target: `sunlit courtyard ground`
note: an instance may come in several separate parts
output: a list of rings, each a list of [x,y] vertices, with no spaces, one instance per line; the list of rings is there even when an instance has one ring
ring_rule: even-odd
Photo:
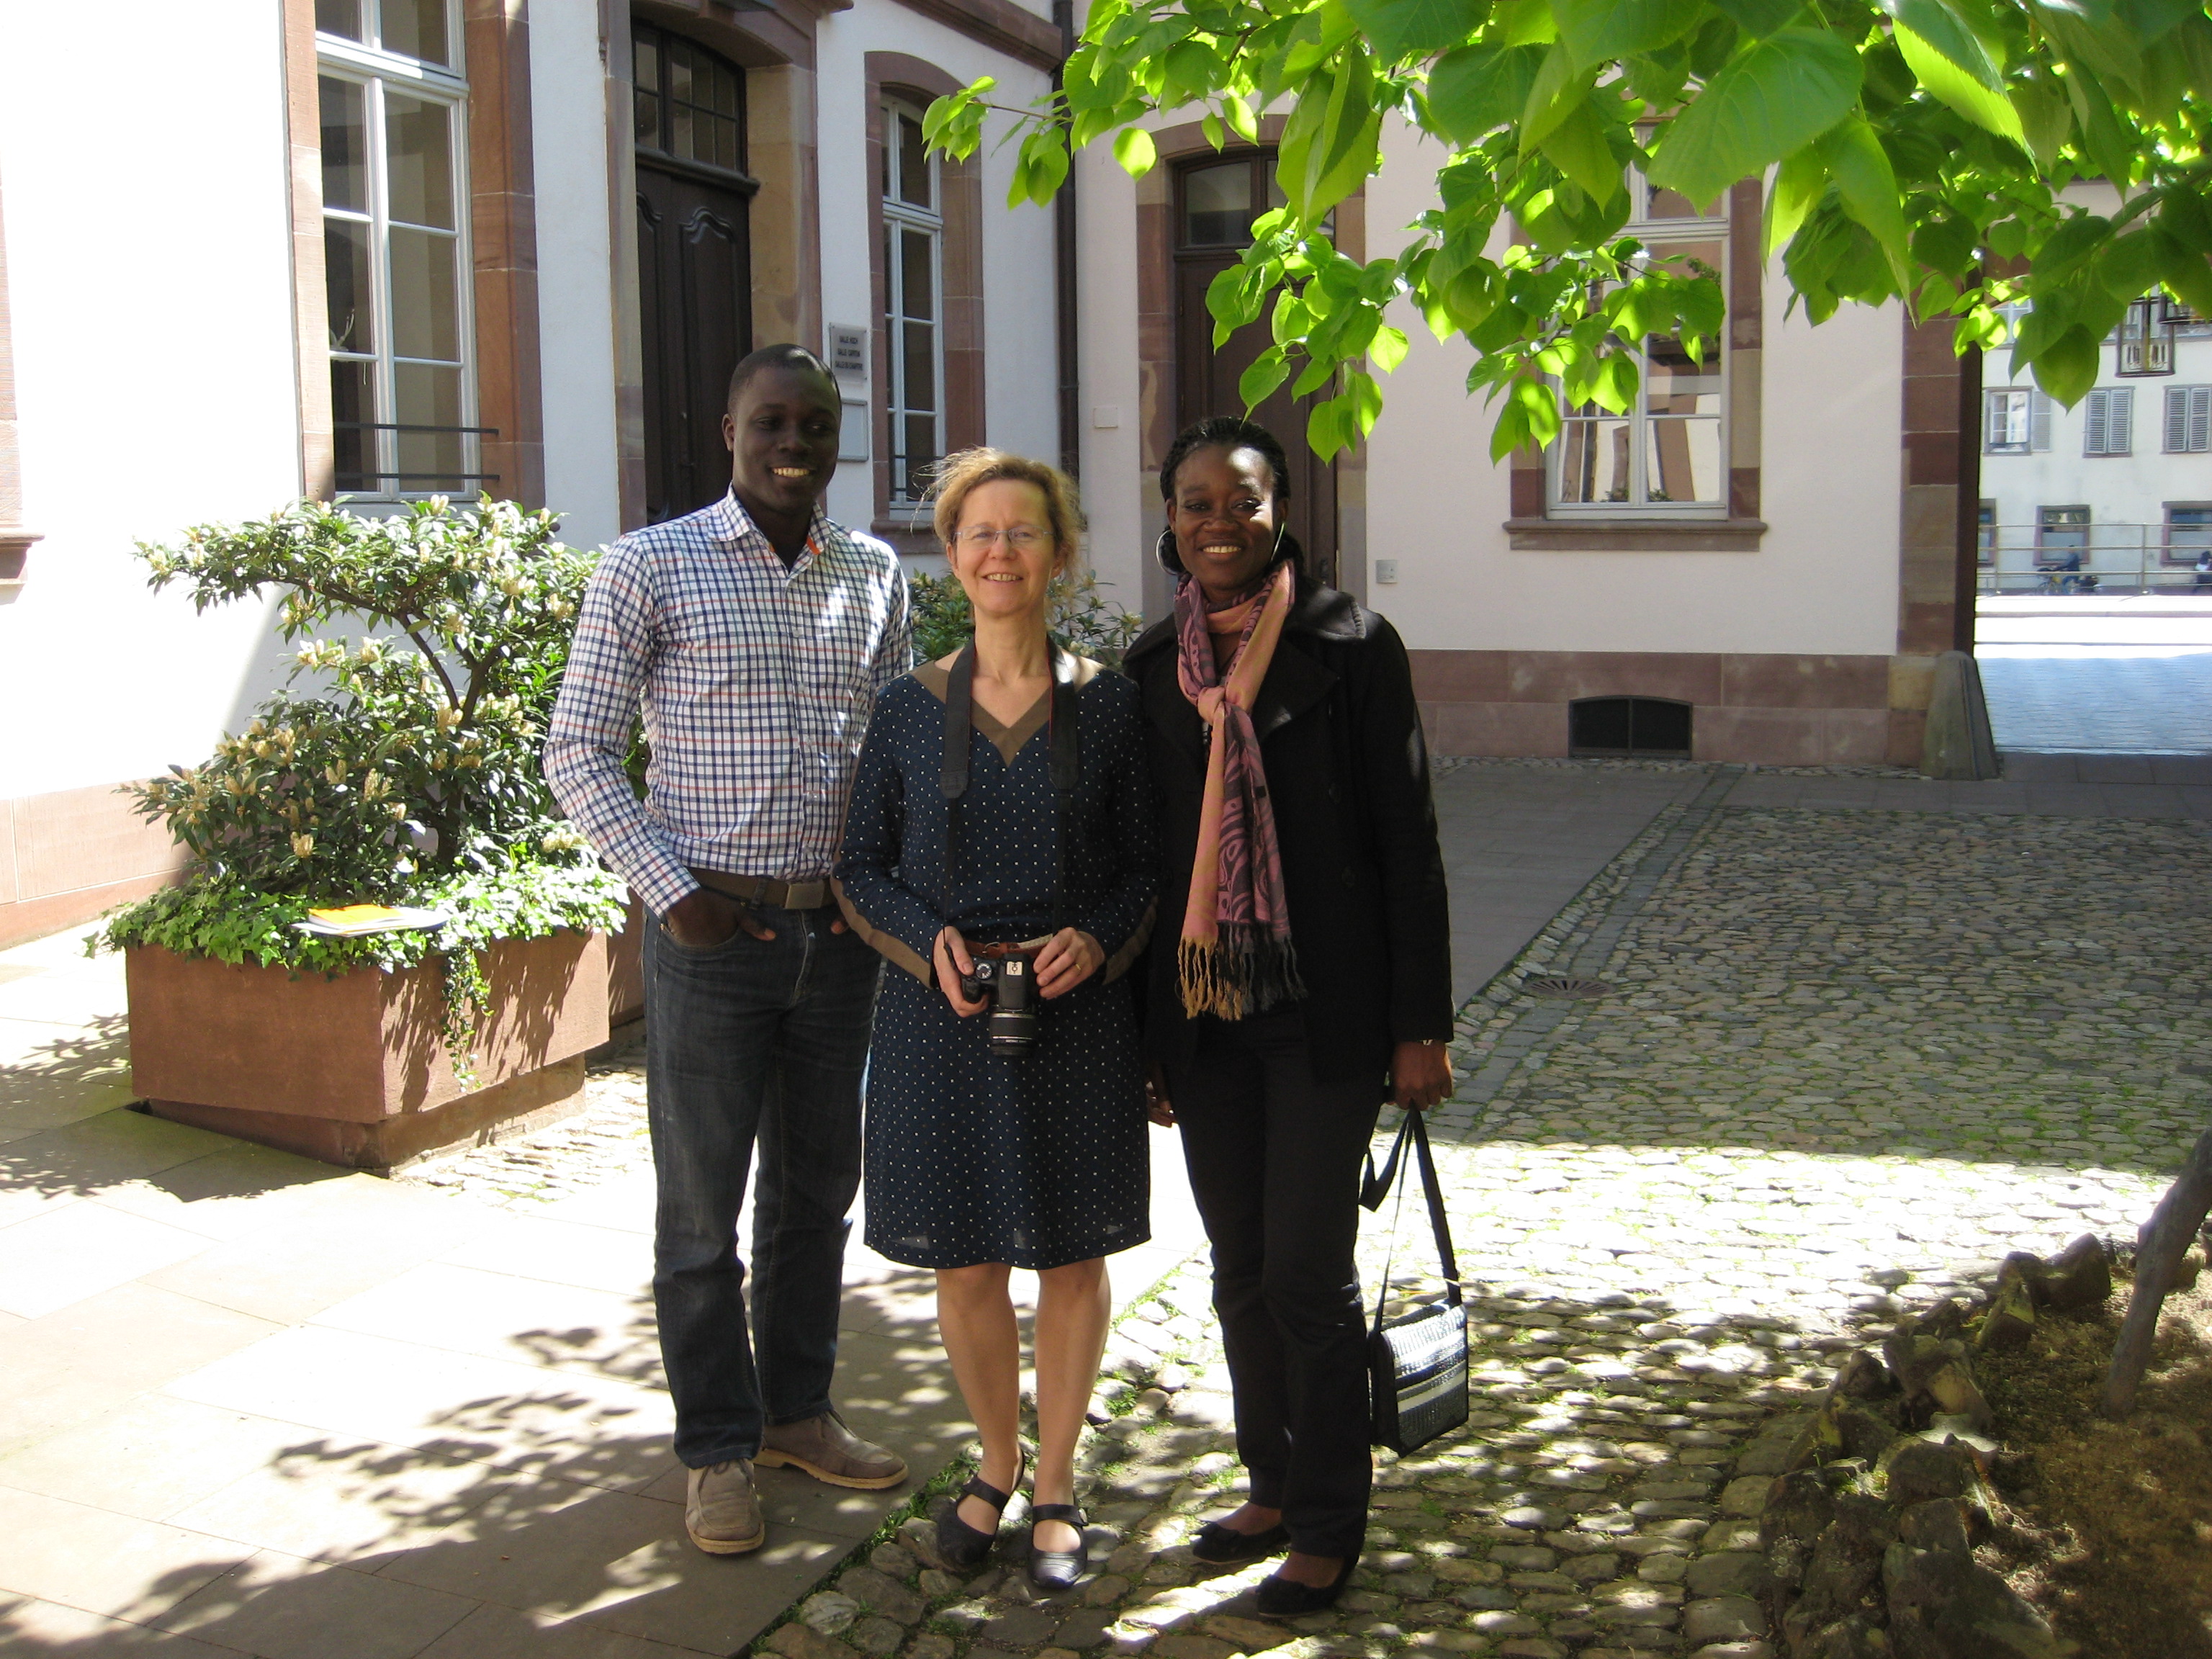
[[[711,1561],[683,1545],[647,1279],[651,1183],[634,1052],[605,1058],[583,1119],[381,1182],[129,1113],[118,976],[58,940],[0,957],[0,1648],[16,1653],[627,1658],[769,1644],[792,1659],[1146,1651],[1200,1659],[1303,1644],[1291,1659],[1441,1650],[1531,1659],[1649,1651],[1747,1659],[1763,1652],[1752,1534],[1763,1477],[1839,1352],[1912,1306],[1979,1280],[2008,1249],[2052,1249],[2081,1231],[2131,1232],[2207,1113],[2203,983],[2212,939],[2212,855],[2191,791],[2145,785],[2041,789],[1671,767],[1492,763],[1440,769],[1464,987],[1459,1096],[1437,1115],[1441,1164],[1476,1321],[1476,1413],[1468,1428],[1382,1470],[1371,1548],[1340,1607],[1290,1631],[1250,1617],[1251,1572],[1204,1578],[1182,1540],[1234,1499],[1228,1404],[1172,1140],[1156,1135],[1156,1242],[1116,1264],[1122,1315],[1088,1463],[1099,1574],[1059,1605],[1036,1604],[1016,1570],[957,1581],[929,1566],[924,1534],[876,1534],[912,1492],[850,1495],[768,1475],[772,1542],[759,1557]],[[855,1421],[933,1474],[965,1443],[921,1277],[855,1250],[839,1395]],[[1410,1209],[1395,1248],[1401,1295],[1434,1288],[1428,1244]],[[1598,979],[1611,990],[1581,1002],[1536,994],[1543,975]],[[1370,1287],[1389,1244],[1387,1212],[1364,1237]]]

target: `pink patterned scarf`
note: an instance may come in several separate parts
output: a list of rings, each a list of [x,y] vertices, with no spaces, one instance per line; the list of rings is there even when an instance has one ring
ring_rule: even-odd
[[[1240,601],[1210,611],[1200,584],[1186,575],[1175,597],[1180,687],[1209,727],[1208,762],[1191,884],[1179,941],[1177,964],[1186,1013],[1237,1019],[1303,997],[1289,924],[1279,850],[1259,742],[1250,714],[1295,595],[1295,573],[1287,560]],[[1218,671],[1212,635],[1237,635],[1239,643],[1224,672]]]

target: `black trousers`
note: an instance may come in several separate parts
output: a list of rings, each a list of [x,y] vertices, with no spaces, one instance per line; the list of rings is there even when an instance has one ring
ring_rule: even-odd
[[[1334,1084],[1315,1077],[1299,1019],[1275,1014],[1231,1023],[1206,1021],[1189,1064],[1170,1068],[1169,1081],[1192,1186],[1212,1248],[1214,1296],[1232,1382],[1238,1455],[1249,1474],[1252,1502],[1283,1510],[1295,1550],[1327,1557],[1352,1557],[1362,1548],[1371,1484],[1364,1324],[1354,1256],[1360,1171],[1379,1109],[1379,1080]]]

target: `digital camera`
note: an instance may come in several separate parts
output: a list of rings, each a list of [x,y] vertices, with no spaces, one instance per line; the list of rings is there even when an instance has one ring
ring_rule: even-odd
[[[974,957],[973,970],[960,976],[963,1000],[989,1004],[985,1018],[990,1052],[1001,1057],[1018,1058],[1030,1053],[1036,1041],[1039,1012],[1033,958],[1022,955]]]

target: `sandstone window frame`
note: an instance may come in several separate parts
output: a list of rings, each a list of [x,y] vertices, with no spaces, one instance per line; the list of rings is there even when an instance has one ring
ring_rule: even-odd
[[[499,475],[495,494],[532,507],[544,505],[544,453],[527,13],[505,0],[447,0],[454,56],[466,82],[465,223],[470,253],[459,283],[469,308],[474,403],[470,424],[478,426],[476,471]],[[300,494],[312,499],[333,499],[335,454],[328,356],[319,88],[320,58],[316,0],[281,0],[290,210]]]
[[[333,499],[352,505],[395,505],[434,495],[469,495],[501,482],[484,468],[478,426],[469,187],[469,93],[456,7],[447,8],[447,61],[409,58],[318,29],[316,76],[325,244],[325,315],[331,326],[324,349],[331,383]],[[395,100],[443,112],[444,226],[435,208],[408,218],[394,211],[392,125]],[[332,199],[331,93],[344,87],[358,89],[360,118],[359,193]],[[422,264],[428,277],[440,248],[449,250],[446,292],[438,294],[434,277],[404,296],[394,248],[404,236],[432,251]],[[337,249],[356,236],[367,294],[350,294],[353,307],[367,302],[365,327],[337,310],[343,263]],[[340,396],[341,364],[364,371],[357,394]],[[425,395],[443,409],[418,406]],[[449,372],[451,386],[432,390]],[[424,422],[426,413],[452,417]],[[422,384],[410,395],[406,380]]]
[[[890,503],[894,507],[918,507],[927,497],[928,471],[946,454],[944,290],[945,228],[941,161],[923,149],[915,157],[925,106],[895,93],[885,95],[878,112],[884,135],[884,153],[877,195],[884,224],[884,312],[880,322],[886,367],[885,441],[891,468]],[[908,191],[917,167],[922,199],[913,199]],[[917,332],[925,343],[915,351]]]
[[[1723,213],[1705,217],[1640,215],[1629,228],[1658,230],[1676,240],[1712,240],[1712,225],[1724,222],[1726,316],[1718,348],[1722,359],[1721,501],[1692,507],[1627,503],[1559,503],[1556,498],[1556,453],[1562,443],[1517,449],[1509,459],[1510,515],[1503,526],[1512,550],[1611,551],[1757,551],[1767,526],[1761,514],[1760,423],[1765,267],[1755,232],[1764,212],[1765,190],[1760,179],[1741,179],[1724,194]],[[1632,171],[1625,182],[1630,189],[1646,193],[1645,183]]]
[[[924,110],[933,98],[957,91],[963,83],[936,64],[906,53],[871,51],[863,56],[867,130],[871,356],[870,372],[873,531],[906,556],[939,554],[926,505],[901,501],[893,489],[887,413],[891,408],[891,343],[887,325],[889,282],[885,257],[888,227],[882,185],[889,155],[884,112],[889,104],[902,102]],[[949,454],[985,441],[986,402],[981,177],[979,158],[958,161],[941,156],[935,159],[942,233],[939,260],[941,453]]]

